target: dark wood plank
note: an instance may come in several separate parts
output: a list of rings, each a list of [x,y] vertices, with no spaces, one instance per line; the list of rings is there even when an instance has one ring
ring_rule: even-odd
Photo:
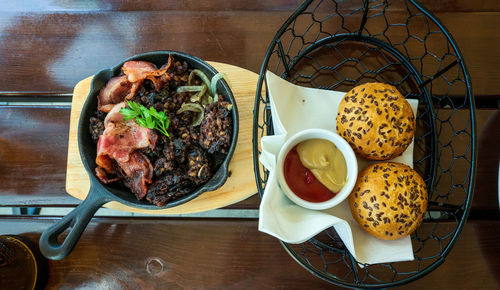
[[[92,288],[170,288],[239,288],[254,285],[281,285],[296,288],[305,288],[313,281],[317,286],[328,287],[327,282],[315,281],[312,276],[292,261],[276,240],[257,231],[257,224],[255,220],[185,220],[96,222],[91,223],[74,252],[66,260],[49,262],[50,272],[47,289],[57,289],[63,287],[73,288],[79,285],[86,285]],[[35,240],[39,239],[40,232],[54,221],[0,220],[0,232],[22,233]],[[150,275],[147,270],[148,260],[157,259],[163,264],[165,270],[157,275]]]
[[[257,11],[272,10],[293,11],[304,1],[294,0],[279,0],[271,1],[261,0],[253,1],[249,0],[233,1],[218,0],[204,1],[139,1],[132,0],[110,1],[100,1],[95,5],[90,5],[84,2],[64,1],[60,1],[54,0],[41,2],[36,5],[24,5],[15,0],[5,0],[6,4],[1,7],[0,11],[30,12],[41,11],[59,12],[64,11],[157,11],[165,10],[194,11]],[[494,0],[481,0],[477,1],[459,0],[436,1],[430,0],[422,0],[421,3],[430,10],[436,12],[483,12],[500,11],[500,3]],[[355,0],[338,3],[343,7],[355,8],[362,5],[363,0]],[[375,6],[382,1],[373,1],[371,6]]]
[[[299,3],[291,0],[273,1],[249,1],[230,3],[217,0],[208,2],[190,1],[175,4],[151,1],[145,3],[134,1],[102,1],[96,6],[87,5],[82,2],[50,2],[33,6],[11,1],[0,9],[0,24],[2,28],[0,41],[1,65],[3,69],[0,73],[0,87],[2,92],[21,91],[31,92],[38,91],[68,93],[78,81],[131,55],[151,50],[168,49],[184,51],[205,59],[229,63],[258,72],[268,46],[278,29]],[[493,85],[500,75],[497,69],[500,65],[500,58],[490,50],[500,41],[500,34],[496,28],[500,25],[499,12],[454,12],[454,10],[465,11],[499,11],[498,2],[492,0],[476,1],[457,0],[453,1],[429,1],[425,2],[436,14],[453,35],[465,57],[473,81],[475,94],[480,97],[498,95],[498,87]],[[353,9],[348,5],[342,4],[344,9]],[[400,8],[395,16],[404,14]],[[27,74],[35,76],[26,81]]]
[[[17,1],[13,0],[6,0],[7,4],[0,8],[0,11],[10,11],[23,12],[46,11],[54,12],[67,11],[161,11],[165,10],[172,11],[228,11],[241,10],[246,11],[259,10],[293,10],[300,5],[302,1],[296,0],[288,0],[268,1],[264,0],[250,1],[251,0],[235,1],[214,0],[206,1],[142,1],[128,0],[114,1],[106,0],[90,5],[84,2],[64,1],[51,0],[42,2],[37,5],[23,5]]]
[[[67,154],[67,143],[69,128],[69,108],[8,107],[0,107],[0,204],[4,206],[35,205],[43,205],[50,201],[61,205],[79,203],[76,199],[65,193],[65,178]]]
[[[475,193],[473,201],[472,208],[474,210],[473,215],[500,215],[500,209],[498,181],[499,175],[500,150],[498,148],[500,141],[500,134],[498,134],[500,126],[500,110],[489,110],[488,114],[478,114],[478,136],[477,175],[475,189]]]
[[[500,221],[496,220],[494,221],[473,221],[466,224],[463,231],[451,252],[446,258],[445,262],[434,271],[423,278],[404,287],[416,289],[473,289],[478,287],[479,284],[484,289],[498,289],[500,286],[500,247],[497,241],[500,241]]]
[[[80,202],[65,193],[65,181],[69,112],[69,108],[0,107],[0,129],[1,135],[0,150],[1,154],[0,159],[0,204],[4,206],[74,206]],[[482,109],[477,111],[478,153],[477,180],[473,209],[493,211],[497,210],[496,181],[498,154],[496,144],[500,143],[500,136],[492,133],[499,124],[498,118],[499,110]],[[468,113],[459,111],[451,119],[455,125],[453,129],[459,131],[467,128]],[[260,201],[259,197],[255,196],[251,198],[229,207],[235,209],[257,209]],[[444,143],[450,141],[454,131],[447,125],[442,127],[443,133],[442,139]],[[454,153],[459,155],[467,151],[466,143],[454,142]],[[465,170],[458,166],[454,173],[457,182],[460,176],[465,176]],[[439,189],[445,193],[446,181],[442,181]],[[460,195],[458,200],[464,196]]]
[[[460,110],[441,109],[436,116],[436,125],[439,141],[437,148],[437,153],[439,164],[434,192],[431,193],[434,201],[460,205],[464,203],[471,178],[469,170],[473,160],[472,149],[473,138],[470,111]],[[494,133],[500,124],[498,117],[500,109],[481,109],[476,111],[476,179],[472,207],[473,211],[487,211],[489,216],[500,212],[498,202],[497,183],[499,154],[495,144],[500,143],[500,135]],[[483,213],[486,218],[486,212]]]
[[[456,41],[465,59],[468,71],[471,77],[473,92],[478,99],[488,96],[494,100],[498,99],[498,94],[499,88],[494,81],[500,77],[499,69],[495,69],[500,65],[500,55],[495,53],[494,44],[489,40],[500,41],[500,31],[496,28],[500,23],[500,14],[496,13],[445,13],[437,15],[450,32]]]
[[[0,206],[74,206],[79,204],[79,200],[68,195],[65,190],[67,153],[70,108],[42,107],[12,107],[0,106]],[[232,209],[257,209],[260,199],[255,196],[225,208]]]
[[[73,252],[63,261],[51,261],[47,289],[72,288],[83,286],[94,288],[226,288],[270,288],[301,289],[332,288],[332,286],[312,275],[296,263],[284,250],[275,238],[257,231],[257,220],[245,220],[165,219],[160,220],[100,219],[94,219],[85,232]],[[497,242],[500,238],[500,221],[479,222],[466,223],[464,231],[444,263],[438,268],[423,278],[405,286],[405,289],[420,289],[424,288],[441,289],[455,288],[464,289],[473,289],[479,285],[486,290],[500,287],[500,247]],[[24,219],[2,218],[0,222],[0,234],[18,234],[37,240],[44,229],[55,221],[50,219]],[[148,273],[147,268],[148,262],[157,269],[156,275]],[[163,263],[163,272],[160,265],[156,261]]]
[[[289,14],[288,12],[219,12],[216,17],[210,12],[197,11],[191,12],[166,11],[132,12],[103,12],[51,14],[41,13],[20,14],[4,12],[5,17],[0,19],[0,26],[5,26],[0,45],[0,52],[3,56],[0,62],[9,73],[3,73],[0,77],[0,88],[4,91],[40,91],[69,92],[78,81],[100,70],[111,66],[128,57],[141,52],[166,49],[183,51],[208,60],[224,62],[257,71],[272,36]],[[19,79],[19,75],[37,75],[28,82]],[[30,63],[24,60],[30,57]]]
[[[476,1],[462,0],[452,0],[442,1],[426,0],[422,0],[418,2],[420,2],[429,10],[432,12],[458,12],[456,11],[465,12],[487,12],[500,11],[500,2],[493,0],[480,0]]]

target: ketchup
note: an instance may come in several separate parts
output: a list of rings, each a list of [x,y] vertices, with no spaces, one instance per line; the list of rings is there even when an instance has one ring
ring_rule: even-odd
[[[288,152],[284,162],[284,177],[290,189],[299,197],[304,200],[311,202],[323,202],[333,198],[336,194],[328,189],[315,178],[311,171],[302,165],[295,146],[293,149]]]

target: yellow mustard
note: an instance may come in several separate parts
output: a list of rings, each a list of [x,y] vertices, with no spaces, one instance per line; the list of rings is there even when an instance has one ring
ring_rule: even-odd
[[[322,184],[331,191],[336,193],[340,191],[346,182],[347,176],[347,165],[344,156],[336,146],[330,141],[322,139],[309,139],[298,144],[296,149],[299,156],[300,160],[304,167],[308,168],[318,180]]]

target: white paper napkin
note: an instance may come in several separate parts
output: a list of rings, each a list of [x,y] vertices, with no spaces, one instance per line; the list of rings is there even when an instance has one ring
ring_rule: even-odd
[[[262,150],[260,161],[270,172],[260,207],[259,220],[259,230],[276,237],[287,243],[301,243],[311,238],[322,231],[333,226],[347,248],[358,262],[370,264],[414,260],[410,237],[389,241],[378,239],[365,232],[353,218],[347,200],[328,210],[318,211],[306,209],[297,205],[287,198],[280,188],[274,170],[279,150],[288,137],[302,130],[312,128],[321,128],[336,132],[336,117],[339,103],[346,92],[341,92],[301,87],[292,84],[267,71],[266,78],[275,135],[262,137],[261,142]],[[391,161],[402,163],[413,168],[413,141],[404,153]],[[358,158],[358,167],[360,171],[372,162]],[[408,100],[415,115],[418,107],[418,100]]]

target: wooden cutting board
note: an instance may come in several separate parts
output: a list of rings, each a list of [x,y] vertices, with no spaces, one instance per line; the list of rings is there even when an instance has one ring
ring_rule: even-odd
[[[257,192],[253,168],[252,144],[253,108],[258,75],[245,69],[227,64],[215,62],[209,62],[215,69],[226,74],[231,82],[233,94],[236,100],[239,114],[239,132],[237,145],[229,167],[231,174],[224,185],[216,191],[206,192],[186,203],[173,208],[157,210],[136,209],[117,202],[110,202],[103,206],[110,208],[132,212],[158,214],[180,214],[200,212],[215,209],[229,205],[250,197]],[[66,184],[66,191],[71,195],[82,200],[86,198],[90,187],[90,181],[81,161],[79,153],[77,137],[78,131],[78,123],[81,110],[90,90],[92,76],[81,81],[75,86],[73,94],[70,123]]]

